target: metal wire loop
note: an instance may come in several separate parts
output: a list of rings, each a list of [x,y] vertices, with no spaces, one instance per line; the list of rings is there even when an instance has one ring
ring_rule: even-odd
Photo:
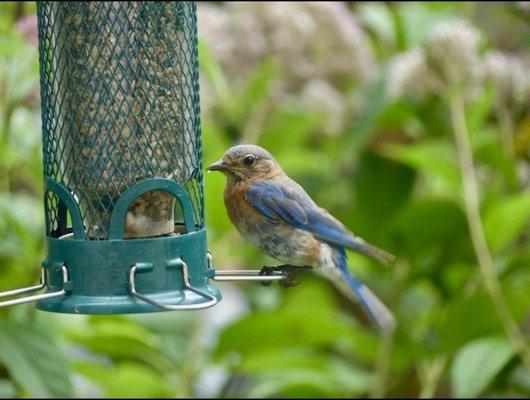
[[[272,281],[277,281],[285,279],[287,276],[283,273],[279,271],[275,271],[268,275],[260,275],[261,270],[220,270],[218,271],[214,271],[214,275],[212,279],[218,281],[257,281],[261,282]],[[213,270],[213,258],[211,253],[207,252],[208,267]]]
[[[0,308],[25,303],[37,301],[50,298],[59,297],[66,294],[65,285],[68,281],[68,272],[65,265],[62,265],[61,268],[63,280],[63,289],[59,291],[44,293],[27,297],[24,297],[0,302]],[[41,268],[41,278],[40,283],[41,284],[29,287],[10,290],[8,291],[0,292],[0,298],[13,296],[19,294],[35,292],[40,290],[47,286],[46,272],[45,268]]]
[[[214,305],[218,302],[217,298],[210,294],[197,289],[191,286],[189,279],[188,267],[183,260],[179,259],[175,266],[179,266],[182,268],[184,285],[184,290],[187,290],[197,294],[208,300],[206,303],[194,304],[184,304],[168,305],[162,304],[145,295],[138,293],[136,287],[135,277],[137,269],[137,265],[134,263],[129,272],[130,291],[132,295],[158,308],[171,311],[190,310],[204,309]]]

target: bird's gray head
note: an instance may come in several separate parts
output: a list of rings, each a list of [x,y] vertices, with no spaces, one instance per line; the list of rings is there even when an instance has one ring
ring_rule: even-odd
[[[230,179],[235,181],[239,180],[254,179],[268,179],[283,173],[282,169],[271,154],[267,150],[255,145],[238,145],[228,149],[220,160],[207,167],[207,171],[221,171]]]

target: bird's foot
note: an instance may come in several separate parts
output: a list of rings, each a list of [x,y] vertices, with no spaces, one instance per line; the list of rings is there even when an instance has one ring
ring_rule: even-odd
[[[260,271],[259,275],[271,275],[275,272],[280,272],[286,277],[279,281],[280,286],[286,288],[290,287],[295,286],[299,283],[299,274],[312,270],[312,266],[301,266],[286,264],[275,266],[264,266]],[[273,281],[262,281],[261,284],[265,286],[270,286]]]

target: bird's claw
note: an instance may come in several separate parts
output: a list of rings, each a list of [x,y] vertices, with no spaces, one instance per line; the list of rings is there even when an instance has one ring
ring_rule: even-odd
[[[301,266],[286,264],[283,265],[275,266],[264,266],[260,271],[259,275],[271,275],[275,272],[280,272],[286,277],[279,281],[280,286],[286,288],[298,285],[300,281],[299,279],[299,275],[304,272],[308,271],[313,268],[309,266]],[[273,281],[261,281],[262,286],[270,286]]]
[[[259,274],[260,275],[272,275],[274,267],[268,266],[263,266],[260,271]],[[260,281],[260,283],[264,286],[270,286],[272,283],[272,281]]]

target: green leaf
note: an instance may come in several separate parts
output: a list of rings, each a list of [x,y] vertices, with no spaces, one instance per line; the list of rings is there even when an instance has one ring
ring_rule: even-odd
[[[524,365],[519,365],[514,368],[509,377],[509,381],[510,383],[526,393],[528,395],[530,395],[530,371],[527,370]]]
[[[80,361],[75,363],[75,369],[80,373],[92,381],[99,384],[105,390],[105,394],[109,397],[127,397],[131,398],[146,397],[167,397],[173,394],[163,376],[152,369],[142,364],[134,362],[126,362],[120,363],[112,367],[85,361]]]
[[[252,108],[260,104],[265,100],[270,88],[278,74],[278,66],[276,60],[272,59],[265,59],[260,63],[248,78],[244,86],[236,95],[236,103],[238,107],[238,115],[241,117],[245,116]]]
[[[201,68],[205,73],[206,76],[210,79],[217,96],[222,99],[226,100],[230,94],[229,85],[220,65],[213,55],[209,47],[204,41],[200,40],[198,46],[199,63]]]
[[[371,3],[359,3],[358,8],[358,16],[362,23],[377,35],[378,42],[386,43],[391,45],[395,45],[395,36],[391,12],[386,4],[382,3],[375,2]]]
[[[447,304],[438,330],[440,343],[441,347],[447,351],[452,351],[467,342],[481,336],[495,334],[503,332],[502,327],[499,322],[493,305],[489,297],[482,289],[470,296],[464,293],[457,297],[453,297]],[[480,318],[476,317],[480,314]]]
[[[351,320],[346,319],[335,307],[335,300],[331,292],[331,288],[323,282],[313,282],[306,280],[294,290],[287,294],[285,301],[278,309],[252,313],[231,324],[221,332],[216,352],[218,356],[225,356],[233,352],[238,352],[245,361],[246,357],[252,358],[255,354],[276,349],[285,349],[294,346],[322,346],[334,344],[351,336],[355,331],[355,326]]]
[[[396,3],[395,5],[402,21],[402,25],[404,29],[405,42],[408,48],[410,48],[422,43],[426,38],[431,27],[436,23],[442,20],[450,18],[452,12],[454,12],[455,5],[451,3],[435,2],[406,2],[402,3]]]
[[[452,198],[460,193],[460,176],[454,150],[451,144],[447,141],[435,140],[430,140],[407,145],[403,145],[389,144],[382,147],[380,153],[389,158],[403,163],[420,172],[424,177],[424,184],[431,189],[433,193],[442,197],[448,197]]]
[[[515,351],[509,340],[503,337],[492,336],[492,337],[481,338],[469,343],[458,352],[453,362],[451,369],[451,378],[453,395],[457,397],[475,397],[480,395],[515,354]]]
[[[358,111],[358,115],[352,125],[346,133],[345,137],[347,141],[344,146],[345,153],[351,155],[357,154],[364,145],[371,135],[375,132],[375,128],[381,115],[388,105],[387,86],[388,71],[388,66],[383,65],[377,79],[361,88],[361,95],[364,100],[364,102]]]
[[[362,154],[359,167],[355,174],[354,189],[356,196],[356,204],[358,212],[353,216],[339,215],[339,218],[346,224],[356,228],[358,234],[363,235],[369,241],[380,241],[380,236],[385,230],[385,226],[389,223],[392,216],[404,205],[411,194],[415,179],[415,173],[410,167],[387,159],[371,152],[366,152]],[[347,217],[352,218],[350,222]]]
[[[486,236],[489,244],[494,252],[500,250],[511,242],[513,242],[528,222],[530,218],[530,193],[526,192],[506,197],[500,200],[488,209],[484,218],[484,227]]]
[[[161,338],[133,321],[120,316],[107,316],[92,318],[90,324],[83,329],[78,329],[67,332],[67,335],[70,340],[89,349],[94,352],[104,354],[118,360],[140,360],[152,366],[159,367],[168,362],[162,353],[159,349],[161,345]]]
[[[467,239],[467,226],[464,214],[460,208],[452,202],[448,201],[434,199],[432,200],[415,201],[406,204],[406,208],[395,217],[393,228],[394,234],[405,249],[411,254],[415,255],[427,253],[432,254],[434,248],[442,248]]]
[[[486,120],[491,113],[496,97],[495,88],[490,85],[484,87],[479,96],[478,95],[466,109],[466,120],[471,137],[477,137],[482,135]]]
[[[267,117],[267,123],[260,137],[259,145],[266,148],[276,155],[283,151],[297,155],[299,151],[294,152],[289,150],[294,147],[301,151],[311,150],[306,146],[299,146],[311,142],[311,134],[317,127],[321,121],[321,117],[314,113],[307,113],[306,111],[292,107],[286,107],[276,111]]]
[[[15,397],[16,391],[15,385],[10,381],[5,379],[0,379],[0,398],[11,398]]]
[[[12,379],[30,395],[36,397],[69,397],[73,395],[73,389],[70,379],[69,370],[65,362],[66,356],[48,333],[29,325],[7,322],[3,322],[0,326],[0,361],[7,369]]]
[[[300,368],[287,371],[270,371],[263,374],[260,378],[258,383],[253,384],[247,395],[248,397],[253,398],[275,397],[282,396],[289,397],[293,396],[298,397],[312,396],[321,397],[333,397],[339,391],[335,384],[326,373],[305,368]]]
[[[344,396],[361,395],[367,393],[374,382],[373,375],[361,369],[353,363],[346,362],[336,357],[323,354],[310,349],[304,349],[304,355],[294,349],[287,349],[283,352],[279,351],[264,357],[259,360],[262,364],[253,375],[256,381],[246,395],[253,397],[277,396],[282,395],[287,396],[294,395],[298,397],[303,395]]]

